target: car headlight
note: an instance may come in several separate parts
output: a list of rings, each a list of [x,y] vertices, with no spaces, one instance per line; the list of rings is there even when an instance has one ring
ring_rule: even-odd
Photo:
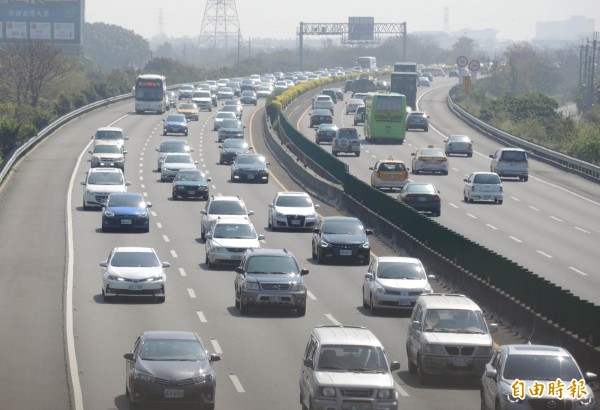
[[[105,216],[108,217],[113,217],[115,215],[114,212],[110,211],[111,210],[106,209],[104,213]]]
[[[433,293],[433,290],[430,284],[428,282],[426,286],[423,290],[423,293]]]
[[[445,354],[445,352],[443,346],[434,344],[423,344],[423,349],[426,353],[433,354]]]
[[[160,275],[155,276],[148,279],[148,281],[153,282],[159,281],[163,281],[165,279],[165,275],[164,274],[160,274]]]
[[[380,399],[390,399],[393,397],[394,393],[393,394],[394,390],[392,389],[380,389],[379,391],[378,389],[377,397]]]
[[[318,396],[327,397],[336,397],[336,391],[334,387],[319,387],[318,390]]]
[[[276,217],[279,218],[286,218],[286,215],[280,212],[276,212]]]
[[[375,281],[371,282],[373,283],[374,291],[378,293],[385,293],[385,288],[379,283]]]
[[[370,248],[370,243],[367,241],[362,244],[361,245],[362,248],[366,249]]]
[[[480,346],[475,349],[474,355],[479,356],[491,356],[493,353],[493,348],[490,346]]]
[[[513,396],[511,393],[507,393],[503,394],[503,396],[506,401],[517,404],[523,402],[524,400],[518,397]]]
[[[590,395],[579,400],[578,399],[578,404],[582,405],[583,406],[590,406],[594,404],[595,403],[595,399],[593,394],[590,394]]]
[[[141,211],[137,212],[137,215],[142,217],[146,217],[148,216],[148,212],[146,211]]]
[[[94,195],[94,192],[91,190],[87,188],[85,190],[85,194],[88,195]]]
[[[294,283],[296,284],[292,284],[291,289],[292,292],[301,292],[305,291],[306,288],[304,284],[302,283]]]
[[[316,219],[316,214],[312,213],[314,214],[310,214],[306,215],[305,219]]]
[[[202,374],[193,378],[194,383],[196,384],[209,383],[213,381],[213,375],[210,373],[206,373],[208,374]]]
[[[259,290],[259,287],[258,283],[252,282],[248,282],[244,283],[244,288],[248,290]]]
[[[124,156],[121,156],[114,159],[116,160],[114,161],[119,162],[124,161]]]
[[[322,239],[320,241],[320,246],[323,247],[328,247],[329,245],[329,243]]]
[[[117,281],[124,281],[125,279],[117,275],[113,274],[108,274],[107,277],[108,280]]]
[[[227,249],[221,246],[211,245],[210,248],[213,252],[223,252]]]
[[[156,378],[148,374],[135,371],[134,374],[134,379],[143,381],[148,382],[154,382]]]

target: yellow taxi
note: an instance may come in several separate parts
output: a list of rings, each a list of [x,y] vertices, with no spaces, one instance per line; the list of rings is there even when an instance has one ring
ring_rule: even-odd
[[[444,150],[444,149],[435,147],[430,145],[426,148],[420,148],[415,152],[411,154],[413,156],[412,163],[412,173],[417,174],[424,172],[439,173],[443,175],[448,175],[449,162]]]
[[[189,103],[181,103],[178,108],[178,113],[183,114],[184,114],[187,120],[189,121],[193,120],[198,121],[199,119],[199,110],[196,104],[191,102]]]
[[[382,160],[378,160],[374,165],[368,169],[372,170],[371,177],[371,186],[380,189],[402,189],[407,182],[409,182],[408,175],[409,170],[403,161],[389,157],[388,159]]]

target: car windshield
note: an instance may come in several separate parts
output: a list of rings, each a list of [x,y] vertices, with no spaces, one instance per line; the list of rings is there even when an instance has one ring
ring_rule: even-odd
[[[241,155],[236,158],[236,163],[239,164],[265,164],[265,159],[263,156],[247,155]]]
[[[193,109],[197,108],[195,104],[183,103],[184,104],[180,104],[179,108],[182,109]]]
[[[123,185],[124,182],[122,174],[115,172],[94,172],[89,174],[88,178],[87,183],[91,185]]]
[[[359,235],[364,235],[364,229],[361,223],[357,221],[327,221],[323,224],[322,231],[325,234],[336,234]]]
[[[578,380],[582,379],[581,373],[571,357],[548,355],[530,355],[514,354],[507,356],[503,374],[504,379],[539,380],[554,380],[558,379],[565,380]]]
[[[440,149],[422,149],[420,153],[420,155],[427,156],[444,156],[444,152]]]
[[[383,162],[378,166],[377,171],[383,172],[388,171],[406,171],[406,167],[404,163],[398,162]]]
[[[142,195],[113,195],[115,194],[109,196],[109,199],[107,205],[109,207],[132,207],[145,208],[146,206],[145,202],[141,196]]]
[[[162,143],[159,149],[159,152],[188,152],[190,151],[189,147],[185,144],[178,142],[171,142],[167,143]]]
[[[121,153],[121,149],[116,145],[96,145],[94,148],[94,153]]]
[[[123,139],[123,134],[121,131],[103,130],[100,130],[96,132],[96,134],[95,139],[112,140],[118,140]]]
[[[232,89],[228,87],[221,87],[219,90],[220,93],[233,93]]]
[[[164,163],[193,163],[193,160],[191,156],[187,154],[183,154],[179,155],[175,154],[176,155],[168,155],[165,159]]]
[[[247,215],[247,212],[245,208],[240,202],[236,201],[213,201],[209,208],[209,213],[216,215]]]
[[[336,125],[332,124],[321,124],[319,127],[319,131],[331,131],[336,132],[338,128],[337,127]]]
[[[292,257],[286,256],[262,255],[256,255],[249,258],[246,268],[246,274],[264,274],[268,273],[273,274],[299,274],[299,269],[297,263]]]
[[[243,140],[235,138],[232,138],[225,140],[223,144],[223,148],[243,148],[248,149],[249,147],[248,143]]]
[[[407,262],[379,262],[377,269],[377,277],[381,279],[425,279],[426,277],[425,273],[421,265],[417,263]]]
[[[226,105],[222,107],[221,111],[224,112],[230,112],[235,113],[238,109],[238,107],[236,106],[228,106]]]
[[[173,114],[172,115],[168,115],[166,121],[169,122],[185,122],[185,115]]]
[[[460,333],[471,333],[482,334],[487,333],[487,328],[482,313],[479,311],[456,309],[430,309],[426,312],[424,331],[429,332]]]
[[[239,100],[232,99],[230,100],[226,100],[224,104],[226,106],[239,106],[240,104]]]
[[[239,120],[231,118],[227,118],[223,120],[221,124],[221,128],[241,128],[241,124],[239,121]]]
[[[502,153],[501,160],[504,161],[524,161],[527,159],[525,153],[520,151],[505,151]]]
[[[474,176],[473,181],[474,184],[499,184],[502,182],[497,174],[478,174]]]
[[[449,141],[452,142],[470,142],[470,140],[468,136],[454,135],[450,137]]]
[[[358,133],[357,135],[356,129],[350,128],[352,129],[339,129],[337,134],[338,138],[355,139],[359,138],[358,137]]]
[[[200,92],[194,92],[192,96],[192,98],[211,98],[211,95],[209,91],[202,91]]]
[[[195,170],[193,171],[181,171],[176,174],[175,180],[178,181],[199,181],[206,182],[204,175],[199,171]]]
[[[242,96],[246,97],[250,97],[254,96],[255,93],[253,91],[249,90],[246,90],[242,92]]]
[[[433,185],[429,184],[411,183],[405,187],[405,188],[403,192],[405,193],[418,194],[436,194],[436,191]]]
[[[278,197],[276,201],[275,205],[281,207],[312,207],[313,205],[311,200],[309,197],[296,195],[284,195]]]
[[[134,251],[136,252],[120,252],[116,251],[113,255],[109,264],[114,267],[157,267],[161,266],[160,262],[154,252]]]
[[[146,340],[141,350],[140,357],[143,360],[158,361],[206,361],[206,353],[202,346],[198,341],[194,340],[159,339]]]
[[[318,358],[317,366],[317,370],[324,371],[343,371],[377,373],[387,373],[389,369],[383,350],[379,347],[369,346],[341,345],[323,345]]]
[[[224,238],[247,239],[255,239],[257,235],[252,225],[244,223],[237,224],[229,223],[222,223],[216,225],[214,229],[213,238]]]
[[[219,119],[231,118],[235,118],[235,113],[233,112],[222,111],[218,113],[216,118]],[[223,108],[225,108],[224,106]]]

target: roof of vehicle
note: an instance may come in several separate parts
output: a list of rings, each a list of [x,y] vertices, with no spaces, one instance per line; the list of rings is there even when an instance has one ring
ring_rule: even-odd
[[[341,326],[330,325],[315,327],[312,332],[315,338],[319,341],[320,345],[353,345],[374,346],[383,348],[383,346],[374,334],[368,329],[364,327],[354,326]]]
[[[161,145],[166,144],[177,143],[183,145],[188,145],[187,140],[183,139],[164,139],[161,141]]]
[[[150,247],[116,247],[113,249],[113,253],[120,252],[141,252],[156,253],[154,249]]]
[[[194,332],[176,331],[145,331],[142,336],[146,339],[167,339],[188,340],[199,340],[199,337]]]
[[[312,111],[312,115],[324,115],[333,116],[330,110],[328,109],[316,109]]]
[[[277,193],[277,196],[299,196],[310,197],[308,194],[308,193],[300,191],[281,191]]]
[[[87,171],[88,174],[95,173],[118,173],[122,174],[123,173],[121,169],[119,168],[101,167],[97,167],[99,168],[90,168],[88,172]]]
[[[464,295],[458,294],[447,294],[433,293],[419,296],[417,303],[422,305],[426,309],[450,309],[473,310],[481,311],[481,308],[472,300]]]
[[[243,202],[243,200],[238,196],[230,196],[220,195],[218,196],[213,196],[211,197],[211,201],[230,201]]]
[[[475,175],[490,174],[497,175],[497,173],[488,171],[474,171],[476,172],[472,172],[471,175]]]
[[[101,146],[105,146],[109,145],[116,146],[120,148],[122,147],[118,140],[107,140],[101,139],[94,143],[94,147]]]
[[[515,344],[510,344],[502,346],[502,347],[507,350],[509,355],[541,355],[564,356],[572,356],[566,349],[557,346],[543,345]]]
[[[114,192],[109,194],[109,197],[116,196],[124,196],[137,197],[141,197],[143,200],[143,196],[141,193],[129,192]]]
[[[359,219],[355,217],[339,216],[327,216],[322,218],[322,222],[329,221],[335,222],[337,221],[341,222],[350,221],[356,221],[362,224],[362,223]]]
[[[99,127],[97,131],[118,131],[123,132],[123,129],[119,127],[101,127],[100,129]]]
[[[408,257],[392,256],[379,256],[381,257],[377,257],[377,261],[380,262],[388,263],[392,262],[405,263],[421,263],[421,261],[417,258]]]
[[[498,150],[503,151],[511,151],[526,152],[526,151],[520,148],[512,147],[500,147],[502,148],[498,148]]]
[[[247,216],[241,217],[243,218],[237,217],[232,217],[228,215],[224,216],[220,216],[216,219],[215,223],[218,224],[235,224],[237,225],[244,224],[253,226],[252,222],[251,222]]]
[[[246,256],[274,256],[287,257],[296,258],[291,252],[284,248],[280,249],[272,248],[251,248],[247,250]]]

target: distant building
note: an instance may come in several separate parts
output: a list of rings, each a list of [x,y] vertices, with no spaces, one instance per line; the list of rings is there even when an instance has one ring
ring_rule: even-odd
[[[536,23],[536,33],[535,40],[538,41],[556,40],[569,42],[570,41],[581,39],[595,31],[595,23],[593,19],[582,16],[571,16],[568,20],[539,22]]]

